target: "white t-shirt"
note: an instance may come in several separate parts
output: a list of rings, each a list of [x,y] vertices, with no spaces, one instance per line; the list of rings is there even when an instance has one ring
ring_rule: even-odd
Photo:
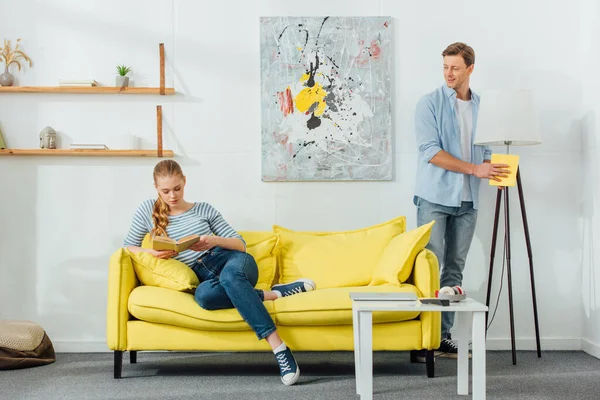
[[[459,99],[457,99],[456,110],[460,128],[461,144],[462,160],[471,164],[471,143],[473,123],[473,111],[472,102]],[[470,186],[470,176],[465,174],[464,179],[462,198],[462,201],[473,201]]]

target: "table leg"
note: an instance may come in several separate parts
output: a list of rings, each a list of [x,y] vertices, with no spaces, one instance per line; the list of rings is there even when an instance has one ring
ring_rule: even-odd
[[[472,327],[473,331],[472,350],[472,361],[473,389],[472,391],[474,400],[482,400],[486,398],[486,362],[485,323],[485,312],[474,312],[473,315]]]
[[[360,355],[360,395],[362,400],[372,400],[373,392],[373,366],[372,327],[372,311],[359,311],[359,315],[360,323],[359,327],[360,335],[359,341]]]
[[[472,319],[472,312],[455,312],[457,332],[457,337],[454,339],[457,341],[458,349],[457,372],[457,393],[460,395],[468,395],[469,393],[469,344],[468,342],[470,323]]]
[[[361,368],[361,366],[360,359],[361,361],[360,344],[360,314],[354,305],[353,310],[353,326],[354,348],[355,374],[356,388],[356,393],[360,395]]]

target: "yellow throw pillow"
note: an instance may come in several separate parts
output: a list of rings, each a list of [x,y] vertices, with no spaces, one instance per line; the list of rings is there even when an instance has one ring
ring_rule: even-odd
[[[143,240],[141,247],[147,249],[151,249],[152,247],[152,238],[150,234],[148,234],[150,233],[146,234]]]
[[[189,266],[175,259],[159,259],[146,252],[139,252],[135,253],[129,252],[131,257],[136,275],[142,284],[150,286],[156,286],[179,291],[190,291],[194,289],[199,285],[199,281],[196,275]]]
[[[417,255],[428,243],[430,239],[431,231],[434,221],[412,230],[398,235],[393,238],[386,247],[373,272],[372,280],[368,286],[374,286],[390,284],[398,286],[409,278]]]
[[[263,232],[239,232],[247,243],[246,248],[247,253],[253,256],[257,264],[259,273],[258,277],[258,281],[255,288],[267,291],[271,289],[276,271],[276,247],[279,240],[279,236],[270,232],[265,232],[269,235],[259,235]],[[251,242],[251,240],[259,240],[255,242]]]
[[[405,231],[405,217],[403,216],[377,225],[358,230],[335,232],[296,232],[276,225],[272,228],[280,235],[280,283],[288,283],[300,278],[306,278],[314,280],[318,289],[337,287],[360,286],[367,285],[371,280],[372,272],[389,241],[395,236]]]

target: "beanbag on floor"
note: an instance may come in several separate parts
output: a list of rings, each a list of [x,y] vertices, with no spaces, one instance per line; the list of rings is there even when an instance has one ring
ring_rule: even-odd
[[[27,321],[6,321],[0,320],[0,370],[16,369],[32,367],[49,364],[55,362],[56,358],[52,343],[44,330],[40,326],[33,322]]]

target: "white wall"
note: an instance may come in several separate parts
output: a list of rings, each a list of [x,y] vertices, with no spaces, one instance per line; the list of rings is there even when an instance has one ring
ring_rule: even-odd
[[[586,0],[582,9],[581,42],[581,50],[583,55],[582,72],[584,91],[584,99],[581,118],[583,172],[582,176],[583,182],[580,201],[581,214],[580,225],[582,244],[582,287],[581,296],[583,303],[583,350],[600,358],[600,243],[598,236],[600,221],[596,213],[600,208],[600,194],[598,180],[600,176],[598,162],[599,157],[600,127],[600,104],[598,100],[598,94],[600,87],[596,66],[600,63],[600,57],[598,51],[600,44],[600,6],[596,0]]]
[[[135,85],[158,85],[158,42],[165,42],[167,61],[167,85],[174,85],[179,95],[168,97],[57,95],[0,95],[0,122],[9,147],[36,148],[38,132],[48,124],[59,130],[64,148],[72,141],[101,141],[114,148],[127,147],[134,141],[149,149],[155,144],[155,104],[164,105],[165,147],[175,150],[188,178],[187,200],[208,201],[217,207],[237,230],[268,229],[275,223],[295,229],[343,230],[369,226],[402,214],[407,216],[409,228],[415,227],[415,209],[412,203],[416,156],[412,119],[417,98],[443,84],[440,52],[454,40],[472,44],[478,56],[471,86],[476,90],[504,87],[533,88],[538,102],[544,145],[519,149],[534,256],[543,349],[580,349],[583,331],[581,209],[573,194],[582,192],[581,140],[573,140],[581,131],[583,53],[572,46],[580,40],[581,1],[509,0],[492,4],[475,0],[414,2],[345,0],[320,1],[310,0],[295,4],[273,0],[203,2],[187,0],[161,1],[25,1],[4,8],[0,17],[3,37],[23,37],[23,46],[36,65],[16,74],[20,85],[55,85],[60,77],[89,78],[111,86],[117,62],[133,65]],[[390,182],[302,183],[262,183],[260,172],[260,125],[259,17],[282,15],[393,16],[394,44],[394,180]],[[59,351],[104,350],[107,259],[121,243],[138,202],[153,195],[151,171],[156,159],[1,157],[0,212],[0,318],[35,320],[45,328]],[[516,332],[519,349],[532,349],[534,333],[526,254],[515,190],[512,195],[513,256]],[[485,301],[495,191],[483,184],[479,222],[465,273],[464,285],[473,297]],[[508,308],[505,283],[498,311],[488,335],[490,348],[509,348]],[[600,332],[598,311],[593,311],[586,334],[591,341]],[[500,254],[497,256],[495,283],[500,281]]]

